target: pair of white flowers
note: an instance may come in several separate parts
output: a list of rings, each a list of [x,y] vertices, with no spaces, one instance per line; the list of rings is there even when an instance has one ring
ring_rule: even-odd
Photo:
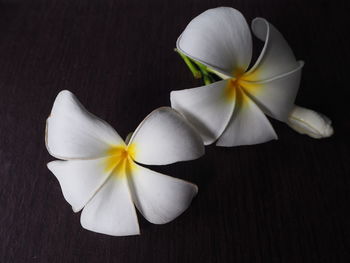
[[[330,121],[311,111],[300,108],[294,108],[294,101],[299,85],[302,63],[296,61],[288,45],[279,32],[264,19],[258,18],[253,21],[252,30],[257,37],[266,43],[257,62],[251,69],[247,70],[252,56],[252,40],[248,26],[243,16],[237,10],[230,8],[217,8],[206,11],[192,20],[178,40],[177,47],[183,54],[207,66],[225,79],[203,87],[171,92],[171,100],[172,108],[164,107],[157,109],[148,115],[131,136],[124,141],[112,127],[86,110],[71,92],[63,91],[58,94],[46,126],[46,143],[49,153],[60,160],[49,162],[48,166],[60,183],[64,197],[76,213],[83,209],[81,216],[81,223],[84,228],[95,232],[118,236],[140,234],[135,206],[148,221],[157,224],[166,223],[174,219],[186,210],[197,193],[197,186],[191,183],[152,171],[138,164],[155,165],[162,165],[199,158],[204,154],[204,144],[210,144],[217,140],[218,146],[230,146],[260,143],[278,138],[264,113],[279,120],[288,122],[301,132],[309,131],[312,126],[314,137],[328,135],[331,131]],[[303,120],[305,114],[301,111],[306,111],[311,120]],[[313,127],[315,123],[322,126]]]

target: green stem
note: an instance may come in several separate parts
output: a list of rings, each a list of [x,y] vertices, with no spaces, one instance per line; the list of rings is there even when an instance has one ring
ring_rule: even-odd
[[[213,83],[213,82],[210,76],[208,75],[204,75],[203,78],[204,84],[207,85]]]
[[[201,72],[203,77],[203,82],[204,80],[205,85],[211,84],[211,83],[215,82],[215,81],[212,75],[210,74],[209,69],[208,67],[196,61],[193,62],[197,65]]]
[[[215,82],[213,75],[218,75],[214,72],[208,67],[199,62],[196,61],[188,57],[179,51],[180,50],[175,49],[175,51],[179,54],[186,64],[191,71],[193,75],[196,79],[198,79],[202,78],[205,85],[211,84],[211,83]],[[218,77],[222,78],[221,76]]]
[[[186,64],[188,68],[189,68],[193,75],[195,79],[199,79],[203,77],[202,76],[201,71],[196,68],[196,67],[189,58],[176,49],[175,50],[180,56]]]
[[[200,70],[206,72],[208,75],[208,70],[207,66],[204,65],[194,60],[192,61],[197,65]]]

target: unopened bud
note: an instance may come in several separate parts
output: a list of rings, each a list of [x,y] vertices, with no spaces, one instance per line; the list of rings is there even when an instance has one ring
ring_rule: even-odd
[[[295,105],[293,109],[288,118],[287,124],[293,129],[301,134],[305,134],[313,138],[319,139],[329,137],[333,134],[334,131],[331,124],[331,120],[329,118],[322,114],[312,110]]]

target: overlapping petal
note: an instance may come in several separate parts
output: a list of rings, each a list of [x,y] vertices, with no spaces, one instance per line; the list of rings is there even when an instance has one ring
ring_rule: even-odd
[[[185,211],[198,191],[197,186],[191,183],[162,174],[153,171],[137,165],[136,169],[134,169],[129,177],[129,183],[135,205],[145,218],[152,223],[157,224],[162,224],[167,223],[173,220]]]
[[[134,144],[136,148],[136,153],[134,157],[134,160],[140,163],[154,165],[163,165],[181,161],[192,160],[198,158],[204,154],[204,148],[202,139],[196,132],[194,128],[177,112],[169,107],[162,107],[150,113],[138,127],[135,131],[130,140],[129,144]]]
[[[242,145],[249,145],[261,143],[266,142],[270,140],[277,139],[277,136],[275,132],[270,123],[264,114],[259,108],[244,92],[241,88],[237,88],[235,96],[236,104],[235,110],[229,123],[226,129],[223,133],[215,145],[220,146],[224,146],[228,147]]]
[[[252,30],[256,37],[265,42],[263,49],[258,59],[254,65],[247,73],[249,76],[249,80],[256,81],[260,81],[272,78],[278,76],[278,75],[287,73],[294,70],[299,67],[299,63],[297,62],[293,53],[287,42],[279,31],[271,24],[266,20],[262,18],[255,18],[252,22]]]
[[[170,96],[171,102],[171,106],[185,116],[188,120],[197,130],[206,145],[213,143],[222,133],[230,120],[234,107],[234,100],[230,100],[227,96],[226,91],[228,80],[222,80],[209,85],[197,88],[176,91],[172,91]]]
[[[63,195],[66,200],[72,207],[74,212],[80,211],[99,189],[110,175],[111,171],[106,170],[105,163],[106,163],[105,158],[100,158],[102,159],[88,160],[53,161],[47,164],[50,171],[55,175],[59,182],[62,190]]]
[[[84,208],[81,215],[81,225],[86,229],[96,232],[116,236],[138,235],[140,232],[136,212],[128,185],[127,176],[114,173],[112,174],[101,188]]]
[[[280,75],[271,79],[263,81],[243,81],[244,89],[254,100],[263,111],[270,116],[278,120],[285,122],[287,121],[289,114],[292,109],[294,105],[295,98],[297,94],[300,83],[303,62],[299,62],[299,67],[285,74]]]
[[[251,35],[248,24],[243,16],[239,11],[232,8],[219,7],[214,9],[207,10],[192,20],[177,41],[177,48],[187,56],[196,60],[226,75],[231,75],[237,72],[244,72],[248,67],[251,60],[252,52],[252,42]]]
[[[48,150],[51,155],[57,158],[66,160],[69,159],[91,159],[106,156],[106,150],[112,145],[116,145],[125,144],[117,133],[110,125],[87,111],[70,91],[64,90],[59,93],[55,101],[50,115],[47,121],[46,134],[46,145]]]

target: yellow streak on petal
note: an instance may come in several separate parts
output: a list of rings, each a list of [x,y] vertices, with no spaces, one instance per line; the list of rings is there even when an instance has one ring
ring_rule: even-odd
[[[252,82],[241,80],[240,83],[240,87],[241,87],[247,92],[250,94],[255,95],[263,90],[260,88],[262,87],[261,84],[259,84]]]
[[[132,159],[135,159],[136,155],[136,147],[135,143],[131,143],[131,144],[127,146],[128,151],[129,155]]]
[[[238,68],[232,73],[235,77],[232,78],[228,80],[228,82],[224,91],[224,95],[225,99],[229,102],[234,102],[232,101],[238,100],[238,97],[242,98],[242,104],[244,101],[246,97],[247,99],[247,94],[244,94],[245,91],[251,94],[255,94],[261,91],[261,84],[257,84],[256,81],[258,80],[259,74],[259,69],[254,70],[253,72],[248,74],[243,72],[240,68]],[[240,93],[239,95],[238,93],[238,89]],[[242,89],[244,90],[239,90]]]
[[[259,78],[261,71],[259,68],[256,68],[256,69],[249,73],[246,72],[244,75],[242,75],[241,79],[245,81],[259,81]]]
[[[233,78],[232,78],[229,80],[228,81],[224,91],[224,98],[229,102],[234,102],[235,98],[235,97],[236,88],[238,87],[238,83],[237,79]]]
[[[262,84],[257,84],[257,81],[259,81],[260,70],[258,68],[251,73],[247,73],[241,76],[239,83],[240,87],[242,87],[244,91],[245,91],[253,95],[259,93],[261,90],[262,92],[261,85]]]
[[[134,144],[132,144],[128,146],[119,145],[121,146],[112,146],[107,150],[107,154],[108,156],[104,163],[106,172],[112,172],[113,175],[120,176],[125,176],[131,172],[132,170],[136,169],[136,166],[133,160],[135,156],[136,152],[136,148]]]
[[[235,68],[232,73],[232,77],[233,75],[235,79],[240,79],[244,74],[245,73],[243,68],[239,67],[237,68]]]
[[[242,110],[246,107],[248,107],[250,102],[249,99],[249,98],[245,93],[243,88],[239,86],[236,90],[236,97],[235,104],[235,108],[240,108],[238,109]]]

